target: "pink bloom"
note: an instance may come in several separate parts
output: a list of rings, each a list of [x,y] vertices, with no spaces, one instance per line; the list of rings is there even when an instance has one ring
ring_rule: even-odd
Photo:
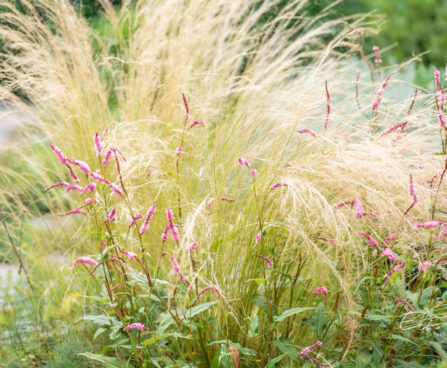
[[[222,202],[223,201],[230,202],[234,202],[235,200],[230,198],[226,196],[225,196],[221,197]]]
[[[256,234],[255,236],[255,240],[256,244],[262,240],[262,236],[260,234]]]
[[[118,197],[122,197],[122,193],[120,188],[114,183],[110,183],[109,185],[112,190]]]
[[[380,54],[379,47],[377,46],[373,46],[373,49],[375,53],[375,63],[378,68],[381,62],[382,64],[382,62]]]
[[[413,228],[416,229],[422,228],[427,229],[435,228],[440,226],[445,222],[437,221],[426,221],[428,222],[419,223],[414,225]]]
[[[442,238],[447,236],[447,226],[442,226],[440,231],[437,237],[438,238]]]
[[[266,263],[268,267],[273,267],[273,263],[270,258],[266,257],[263,257],[263,259]]]
[[[129,251],[124,251],[123,253],[130,259],[135,259],[137,256],[137,254],[133,252]]]
[[[250,172],[250,174],[253,181],[257,175],[257,171],[256,169],[252,169]]]
[[[207,203],[207,207],[212,207],[210,206],[214,205],[215,201],[215,198],[211,198]]]
[[[386,247],[382,253],[381,254],[382,257],[387,257],[391,262],[395,262],[400,260],[396,258],[390,248]]]
[[[363,231],[358,231],[358,234],[366,239],[367,243],[373,248],[377,248],[379,245],[379,244],[374,238],[367,234]]]
[[[59,216],[63,216],[75,214],[80,214],[86,216],[87,216],[87,214],[82,208],[82,206],[78,206],[72,210],[65,213],[65,214]]]
[[[170,229],[172,236],[173,239],[177,244],[180,240],[180,236],[176,225],[174,224],[170,224]]]
[[[392,74],[390,74],[386,76],[384,81],[379,89],[377,90],[375,100],[373,101],[372,108],[373,112],[375,112],[375,111],[379,106],[380,105],[382,96],[390,80]]]
[[[64,165],[66,165],[67,161],[67,160],[60,149],[56,146],[51,144],[50,146],[51,148],[55,153],[60,162]]]
[[[76,175],[71,167],[67,162],[65,165],[68,169],[71,177],[75,182],[79,182],[79,178]],[[67,161],[69,160],[67,159],[66,159]]]
[[[152,205],[147,212],[146,217],[139,231],[140,235],[142,235],[147,231],[149,227],[149,223],[153,216],[156,210],[156,206],[154,205]]]
[[[303,356],[308,356],[311,352],[317,348],[322,346],[322,342],[321,341],[317,341],[316,343],[310,346],[306,347],[302,350],[301,349],[300,355]]]
[[[215,286],[208,286],[201,290],[197,295],[195,299],[197,302],[197,300],[203,293],[207,291],[212,290],[215,292],[218,297],[221,297],[221,293],[219,289]]]
[[[94,136],[95,147],[97,152],[97,155],[100,156],[101,154],[101,150],[102,150],[104,146],[98,133],[97,132]]]
[[[190,124],[190,128],[192,128],[198,125],[200,125],[204,126],[204,122],[200,120],[196,120],[194,121]]]
[[[195,242],[191,243],[191,244],[187,246],[187,251],[191,253],[193,251],[198,247],[198,243],[196,242]]]
[[[115,220],[116,208],[114,205],[106,218],[105,218],[104,222],[111,222]]]
[[[70,184],[66,182],[60,182],[56,183],[52,185],[46,189],[45,188],[45,192],[46,192],[56,187],[60,187],[61,186],[66,187],[70,186]]]
[[[90,205],[91,204],[95,204],[97,202],[96,199],[92,198],[86,198],[84,202],[84,206]]]
[[[169,236],[170,224],[168,224],[166,225],[161,237],[163,243],[168,240]]]
[[[393,132],[399,131],[401,132],[406,128],[407,128],[408,123],[407,122],[403,122],[386,129],[383,133],[382,136],[387,135]]]
[[[434,75],[436,86],[437,93],[441,92],[440,91],[440,78],[441,78],[439,70],[435,67],[434,68]]]
[[[173,213],[171,209],[167,209],[166,211],[166,215],[169,222],[172,223],[173,221]]]
[[[107,179],[103,178],[98,172],[90,172],[91,177],[97,181],[103,184],[109,185],[112,183]]]
[[[415,189],[413,179],[411,175],[410,176],[410,181],[408,185],[408,188],[409,194],[413,201],[412,203],[413,205],[417,203],[418,202],[418,198],[415,192]]]
[[[142,218],[144,217],[141,214],[137,213],[133,218],[129,226],[130,227],[137,224],[137,220],[141,219]]]
[[[403,262],[393,268],[390,272],[385,275],[384,278],[385,278],[384,285],[388,282],[393,274],[402,270],[406,265],[406,264],[407,263]]]
[[[298,130],[298,133],[303,134],[309,134],[314,137],[317,137],[317,135],[313,130],[309,129],[305,128],[307,129],[304,129]]]
[[[107,247],[106,243],[102,240],[100,242],[103,249],[105,250]]]
[[[274,184],[269,188],[272,190],[273,190],[279,187],[284,186],[288,186],[288,184],[286,183],[278,182]]]
[[[362,203],[357,199],[354,200],[354,205],[356,213],[356,217],[360,219],[361,218],[363,217],[363,212]]]
[[[139,322],[138,322],[127,325],[124,329],[126,331],[127,331],[131,330],[136,329],[140,331],[145,331],[150,332],[149,328],[148,328],[143,324]]]
[[[249,168],[251,165],[247,160],[241,157],[239,157],[238,162],[240,165],[245,166]]]
[[[108,165],[108,164],[110,160],[110,158],[113,152],[113,149],[108,149],[106,152],[103,160],[102,163],[104,166]]]
[[[418,269],[420,273],[425,272],[428,268],[432,266],[432,263],[430,261],[426,261],[421,263],[418,265]]]
[[[396,233],[393,233],[391,234],[387,237],[386,237],[384,241],[386,242],[384,243],[387,243],[394,240],[395,239],[397,235]]]
[[[67,192],[74,191],[78,192],[79,193],[84,193],[84,189],[80,186],[75,184],[76,185],[69,185],[65,188],[67,188]]]
[[[182,93],[182,97],[185,109],[185,118],[188,119],[190,118],[189,110],[189,106],[185,95],[186,94]]]
[[[447,119],[445,115],[441,110],[442,109],[438,109],[437,114],[438,112],[438,117],[439,123],[442,128],[447,128]]]
[[[81,264],[91,264],[89,265],[97,266],[98,264],[95,260],[90,257],[80,257],[82,258],[77,258],[74,262],[72,266],[72,270],[76,265]]]
[[[176,259],[172,256],[170,257],[172,268],[173,271],[178,274],[180,281],[185,282],[187,282],[186,281],[183,275],[179,264]]]
[[[83,193],[87,191],[91,192],[92,194],[96,189],[96,183],[92,182],[88,183],[83,189]]]
[[[89,175],[91,171],[91,170],[88,164],[83,161],[77,160],[70,160],[70,164],[71,163],[76,166],[80,169],[87,175]]]
[[[180,156],[182,154],[183,150],[183,148],[182,147],[178,147],[176,150],[177,157],[178,156]]]
[[[323,286],[324,287],[319,287],[313,291],[314,296],[315,295],[320,293],[323,294],[325,299],[327,298],[327,294],[328,292],[327,288]]]

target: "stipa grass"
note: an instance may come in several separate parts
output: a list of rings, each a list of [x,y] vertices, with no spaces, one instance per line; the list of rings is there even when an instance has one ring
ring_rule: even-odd
[[[3,99],[20,104],[10,90],[19,87],[33,103],[41,121],[35,127],[44,141],[57,145],[55,160],[43,166],[40,162],[31,178],[22,181],[41,186],[39,201],[54,215],[66,214],[61,229],[70,240],[66,273],[75,262],[75,277],[90,281],[87,322],[101,326],[95,336],[107,334],[110,357],[89,353],[86,358],[136,365],[255,366],[304,364],[341,364],[365,351],[373,365],[398,364],[398,359],[438,360],[444,305],[437,288],[442,272],[442,237],[435,243],[433,230],[412,230],[413,224],[437,220],[442,226],[443,214],[429,211],[436,191],[436,175],[442,168],[442,156],[432,156],[436,149],[432,133],[437,131],[432,102],[423,97],[407,115],[414,91],[394,104],[387,97],[398,77],[375,84],[366,81],[350,59],[356,49],[354,30],[363,31],[360,18],[320,23],[303,16],[297,30],[287,25],[306,3],[292,3],[273,21],[265,25],[259,21],[276,2],[222,1],[217,5],[206,1],[140,1],[118,13],[105,2],[105,10],[118,44],[111,54],[110,47],[92,54],[89,29],[68,4],[50,1],[24,2],[25,12],[17,11],[12,2],[4,1],[2,34],[6,52],[2,55]],[[18,227],[24,201],[14,187],[9,189],[5,214],[12,227]],[[37,162],[31,146],[17,150],[27,162]],[[45,243],[40,249],[27,248],[28,259],[54,247]],[[428,357],[415,357],[408,339],[417,343]],[[395,303],[396,297],[412,305],[416,313],[402,314],[405,303]],[[444,208],[444,189],[440,186],[435,208]],[[409,127],[386,132],[404,119]],[[433,313],[429,322],[416,323],[425,317],[426,306]],[[419,201],[404,215],[417,193]],[[406,191],[412,174],[414,190]],[[101,314],[91,312],[95,300]],[[429,261],[435,268],[416,267]],[[59,193],[69,191],[67,201]],[[58,186],[42,194],[57,181]]]

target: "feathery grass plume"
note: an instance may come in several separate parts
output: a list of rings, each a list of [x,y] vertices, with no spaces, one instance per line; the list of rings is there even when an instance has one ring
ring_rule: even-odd
[[[104,140],[105,147],[126,147],[121,170],[130,197],[118,198],[108,188],[116,179],[116,168],[110,165],[90,173],[90,178],[100,184],[95,194],[128,218],[155,202],[159,208],[173,208],[181,198],[183,216],[177,221],[183,226],[185,243],[193,239],[202,245],[193,253],[197,268],[190,271],[201,285],[219,285],[230,304],[220,300],[208,311],[232,342],[255,351],[264,345],[264,336],[286,336],[295,346],[304,346],[310,337],[309,327],[298,320],[288,332],[286,321],[274,325],[252,301],[268,297],[268,283],[276,284],[275,313],[301,304],[308,290],[298,282],[290,298],[290,281],[298,271],[309,280],[309,291],[320,285],[342,292],[338,307],[343,333],[332,341],[350,355],[350,350],[367,348],[366,339],[354,339],[359,312],[359,281],[371,275],[375,264],[355,234],[359,221],[352,222],[352,212],[335,210],[332,205],[346,198],[359,198],[366,207],[379,214],[378,218],[362,217],[361,226],[374,234],[394,232],[403,214],[409,173],[422,162],[424,167],[417,173],[418,180],[439,171],[440,158],[431,154],[436,152],[429,108],[421,102],[409,118],[417,120],[414,129],[391,143],[366,131],[367,122],[355,105],[352,72],[360,67],[352,57],[356,49],[354,28],[366,31],[359,17],[320,22],[323,14],[311,19],[303,14],[304,1],[290,2],[277,17],[266,23],[261,21],[281,1],[277,0],[165,1],[140,0],[118,11],[108,6],[104,15],[116,40],[112,51],[100,38],[95,52],[91,46],[92,31],[65,0],[21,0],[26,12],[20,13],[13,0],[0,0],[8,11],[0,13],[0,33],[5,52],[0,59],[0,73],[5,79],[0,91],[2,100],[30,110],[12,91],[19,87],[33,106],[36,122],[29,124],[40,140],[12,151],[29,164],[24,175],[2,166],[1,211],[18,231],[24,213],[28,227],[41,213],[57,214],[76,206],[55,189],[42,198],[42,191],[57,181],[83,180],[79,185],[88,185],[84,177],[77,178],[69,163],[64,177],[54,178],[58,158],[44,153],[40,142],[52,141],[64,149],[61,164],[68,157],[82,158],[95,170],[98,153],[91,136],[109,126],[110,130]],[[63,224],[66,234],[33,231],[30,237],[40,239],[38,250],[28,249],[29,259],[53,252],[60,237],[64,236],[62,253],[81,253],[92,246],[92,231],[74,217]],[[181,264],[190,264],[190,253],[168,241],[169,232],[180,242],[176,224],[153,216],[150,235],[143,240],[152,257],[162,251],[176,254]],[[321,133],[321,80],[330,82],[333,110],[339,114],[325,134],[317,139],[299,140],[295,132],[302,126]],[[178,126],[190,112],[178,104],[181,91],[188,93],[191,110],[207,123],[206,129],[186,129],[181,172],[177,176],[173,156],[182,134]],[[252,253],[253,233],[263,232],[273,254],[261,254],[276,261],[273,276],[262,285],[251,281],[264,279],[265,266]],[[130,234],[127,221],[115,221],[116,243],[128,249],[140,249],[139,239]],[[402,103],[391,98],[377,122],[383,128],[394,125]],[[419,246],[422,235],[401,227],[395,251]],[[256,191],[251,190],[250,176],[236,165],[241,152],[255,162],[260,174],[256,179]],[[206,356],[180,338],[174,345],[204,361]],[[362,99],[374,100],[374,85],[362,81]],[[253,315],[258,317],[260,335],[252,337],[247,335]],[[417,188],[421,203],[428,203],[432,189],[422,185]],[[411,224],[425,218],[425,205],[411,212]],[[76,302],[71,309],[81,317],[92,306]],[[158,280],[170,274],[169,262],[160,262]],[[446,205],[445,188],[441,186],[438,206]],[[177,301],[178,311],[187,306],[187,298]],[[113,150],[106,151],[102,162],[109,163]],[[335,304],[337,294],[331,292],[326,302]],[[261,354],[267,364],[269,348],[261,348]],[[210,329],[205,331],[205,342],[215,337]],[[331,239],[334,245],[319,242],[316,237]],[[67,288],[63,276],[53,282]],[[227,205],[224,198],[234,198],[237,205]],[[205,346],[209,353],[215,353],[215,346]],[[270,191],[287,184],[287,190]],[[100,248],[100,238],[93,241]]]

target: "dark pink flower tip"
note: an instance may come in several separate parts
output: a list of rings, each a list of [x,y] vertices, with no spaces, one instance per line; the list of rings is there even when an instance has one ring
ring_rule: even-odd
[[[365,238],[368,244],[373,248],[378,248],[379,244],[374,238],[367,234],[363,231],[358,231],[358,234],[364,238]]]
[[[55,153],[60,162],[65,165],[67,163],[67,159],[63,154],[61,150],[56,146],[51,144],[50,146],[51,148]]]
[[[172,270],[176,273],[180,273],[181,271],[180,265],[179,264],[175,258],[174,256],[170,256],[171,266],[172,264]]]
[[[413,226],[413,229],[418,229],[422,228],[426,229],[430,229],[438,227],[444,224],[444,222],[442,221],[426,221],[428,222],[418,223]]]
[[[96,133],[93,138],[94,138],[95,147],[97,152],[97,155],[100,156],[101,154],[101,152],[104,146],[102,142],[101,138],[98,133]]]
[[[176,152],[177,156],[180,156],[182,154],[183,150],[183,148],[181,147],[177,147]]]
[[[213,206],[215,202],[215,198],[211,198],[207,203],[207,206],[208,208],[212,206],[212,204]]]
[[[141,331],[145,331],[150,332],[149,328],[148,328],[143,324],[139,322],[138,322],[127,325],[124,329],[125,331],[129,331],[135,329]]]
[[[190,244],[187,247],[187,251],[191,253],[192,252],[198,247],[198,243],[196,242],[194,242]]]
[[[170,224],[167,224],[165,227],[161,237],[163,243],[167,241],[169,237],[170,228]]]
[[[239,157],[238,162],[240,165],[245,166],[249,168],[251,165],[247,160],[241,157]]]
[[[418,265],[418,269],[421,273],[426,271],[426,270],[432,266],[432,263],[430,261],[427,261],[423,262]]]
[[[361,218],[362,218],[364,214],[363,215],[363,210],[362,203],[357,199],[354,200],[354,204],[356,215],[356,217],[360,219]]]
[[[197,120],[193,121],[190,125],[190,128],[192,128],[198,125],[204,126],[205,125],[203,121],[199,120]]]
[[[124,254],[130,259],[136,259],[137,255],[136,253],[129,251],[123,251]]]
[[[278,182],[274,184],[269,188],[272,190],[276,189],[277,188],[284,186],[288,186],[288,184],[280,182]]]
[[[75,214],[80,214],[86,216],[87,216],[87,214],[82,208],[82,206],[78,206],[72,210],[65,213],[65,214],[59,216],[65,216]]]
[[[108,165],[108,164],[110,161],[111,156],[113,152],[113,149],[108,149],[106,152],[103,160],[102,163],[104,166]]]
[[[74,165],[80,169],[87,175],[89,175],[91,171],[91,170],[88,164],[83,161],[77,160],[70,160],[70,163]]]
[[[303,134],[308,134],[314,137],[317,137],[317,135],[313,130],[309,129],[305,128],[307,129],[304,129],[298,130],[298,133]]]
[[[169,222],[172,223],[173,221],[173,213],[171,209],[167,209],[166,211],[166,215]]]
[[[267,257],[263,257],[264,262],[266,263],[268,267],[273,267],[273,263],[271,259]]]
[[[177,244],[180,240],[180,236],[177,228],[178,227],[173,224],[170,224],[170,231],[173,239]]]
[[[58,187],[62,186],[66,188],[71,185],[67,182],[59,182],[57,183],[56,183],[52,185],[46,189],[45,188],[45,192],[46,192],[56,187]]]
[[[105,219],[104,222],[111,222],[115,220],[116,208],[114,205],[111,210]]]
[[[317,341],[317,342],[310,346],[308,346],[301,350],[300,355],[303,356],[308,356],[311,352],[317,348],[322,346],[322,342],[321,341]]]
[[[95,260],[90,257],[80,257],[75,260],[72,266],[72,270],[76,265],[81,264],[89,264],[95,266],[99,265],[98,264]]]
[[[250,174],[253,181],[257,175],[257,171],[256,169],[252,169],[250,172]]]
[[[315,295],[320,293],[323,294],[325,299],[327,298],[327,294],[328,292],[327,288],[323,286],[324,287],[319,287],[313,291],[314,296]]]

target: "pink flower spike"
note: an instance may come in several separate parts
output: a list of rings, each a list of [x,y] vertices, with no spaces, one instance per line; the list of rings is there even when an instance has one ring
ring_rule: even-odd
[[[222,196],[224,197],[221,197],[221,201],[231,202],[235,202],[235,200],[230,198],[226,196]]]
[[[137,213],[133,218],[129,226],[130,227],[137,224],[137,220],[141,219],[142,218],[144,217],[141,214]]]
[[[395,262],[400,260],[396,258],[390,248],[386,247],[382,253],[381,252],[381,257],[387,257],[391,262]]]
[[[400,123],[398,124],[386,129],[382,134],[382,136],[384,136],[397,131],[401,132],[405,129],[407,128],[408,124],[406,121],[402,123]]]
[[[374,238],[367,234],[363,231],[358,231],[358,234],[366,239],[367,243],[373,248],[378,248],[379,244]]]
[[[169,237],[170,224],[168,224],[166,225],[161,237],[163,243],[167,241]]]
[[[107,179],[103,178],[99,173],[99,169],[97,172],[90,172],[91,177],[97,181],[101,183],[106,185],[110,185],[112,183]]]
[[[166,211],[166,215],[169,222],[172,223],[173,221],[173,213],[171,209],[167,209]]]
[[[147,231],[149,227],[149,223],[153,216],[156,210],[156,206],[154,205],[152,205],[147,212],[146,217],[139,231],[140,235],[142,235]]]
[[[70,184],[66,182],[60,182],[56,183],[52,185],[46,189],[45,188],[45,192],[46,192],[56,187],[58,187],[62,186],[68,188],[66,187],[70,186]]]
[[[106,243],[102,240],[100,242],[103,249],[104,251],[107,247]]]
[[[191,243],[191,244],[187,246],[187,251],[190,253],[195,250],[198,246],[198,243],[196,242],[195,242]]]
[[[391,234],[387,237],[386,237],[384,241],[386,242],[384,243],[387,243],[391,241],[396,240],[394,239],[398,236],[397,235],[396,233],[393,233]]]
[[[309,129],[305,128],[307,129],[304,129],[298,130],[298,133],[303,134],[308,134],[314,137],[317,137],[317,135],[313,130]]]
[[[118,187],[119,186],[113,183],[110,183],[109,185],[112,190],[118,197],[122,197],[122,193],[120,188]]]
[[[205,125],[203,121],[199,120],[196,120],[192,122],[190,126],[190,128],[192,128],[198,125],[201,125],[203,128],[204,126]]]
[[[439,239],[447,236],[447,226],[443,225],[445,226],[442,226],[440,231],[437,237]]]
[[[178,156],[180,156],[182,154],[183,150],[183,149],[180,145],[176,150],[177,157]]]
[[[105,154],[105,156],[102,162],[102,163],[104,166],[108,165],[109,161],[110,163],[110,158],[113,152],[113,149],[108,149]]]
[[[70,164],[71,163],[76,166],[80,169],[87,175],[89,175],[91,171],[91,170],[88,164],[83,161],[77,160],[70,160]]]
[[[440,226],[445,222],[437,221],[426,221],[428,222],[419,223],[414,225],[413,228],[416,229],[422,228],[426,229],[430,229],[435,228]]]
[[[413,179],[411,174],[410,176],[410,180],[408,186],[408,188],[409,194],[412,199],[412,203],[413,205],[417,203],[418,202],[418,198],[415,192],[415,189]]]
[[[96,204],[97,200],[96,202],[96,199],[92,198],[86,198],[84,202],[84,206],[87,206],[92,204]]]
[[[357,199],[354,200],[354,205],[356,213],[356,217],[360,219],[361,218],[363,217],[363,212],[362,203]]]
[[[208,286],[201,290],[197,295],[195,299],[196,302],[200,296],[205,292],[211,290],[215,292],[217,296],[217,297],[221,297],[221,293],[219,289],[215,286]]]
[[[172,224],[170,224],[170,231],[172,235],[173,240],[177,243],[180,241],[180,236],[176,225]]]
[[[127,325],[124,329],[125,331],[129,331],[135,329],[141,331],[145,331],[150,332],[149,328],[148,328],[143,324],[139,322],[138,322]]]
[[[330,100],[330,96],[328,88],[328,84],[326,80],[325,84],[326,96],[326,102],[327,106],[326,117],[324,123],[324,127],[325,129],[329,126],[330,122],[330,117],[331,107]]]
[[[67,162],[65,165],[68,169],[71,177],[75,182],[79,182],[80,181],[78,177],[77,177],[72,168]],[[68,159],[67,160],[68,162]]]
[[[327,289],[327,288],[323,286],[324,287],[319,287],[313,291],[314,296],[315,295],[320,293],[324,295],[324,299],[328,298],[327,297],[328,290]]]
[[[373,49],[375,53],[375,63],[378,68],[379,66],[382,62],[380,54],[379,47],[377,46],[373,46]]]
[[[104,222],[111,222],[115,220],[116,208],[114,205],[106,218],[105,218]]]
[[[379,106],[381,102],[382,96],[389,82],[392,75],[393,74],[390,74],[386,76],[380,88],[377,90],[375,100],[373,101],[372,108],[373,113],[376,111]]]
[[[92,194],[96,189],[96,183],[92,182],[88,183],[83,189],[83,193],[87,191],[91,192]]]
[[[133,252],[129,251],[123,251],[124,254],[130,259],[135,259],[137,256],[137,254]]]
[[[98,156],[102,155],[101,154],[101,150],[102,150],[104,146],[98,133],[97,132],[94,136],[94,140],[95,146],[97,153]]]
[[[406,264],[407,263],[403,262],[401,263],[393,268],[393,269],[384,276],[385,280],[383,285],[385,285],[390,279],[393,274],[402,270],[405,268]]]
[[[239,157],[238,162],[241,166],[245,166],[249,168],[251,165],[247,160],[241,157]]]
[[[265,261],[268,267],[273,267],[273,263],[270,258],[266,257],[263,257],[264,263]]]
[[[75,260],[72,266],[72,268],[73,270],[75,266],[79,264],[89,264],[95,266],[99,265],[98,264],[95,260],[90,257],[80,257]]]
[[[62,164],[66,165],[67,161],[67,160],[60,149],[56,146],[51,144],[50,146],[51,148],[55,153],[57,157]]]
[[[306,347],[302,350],[301,349],[300,355],[303,356],[308,356],[311,352],[317,348],[322,346],[322,342],[321,341],[317,341],[317,342],[310,346]]]
[[[276,189],[277,188],[284,186],[288,186],[288,184],[280,182],[278,182],[274,184],[269,188],[272,190]]]
[[[75,214],[80,214],[86,216],[87,216],[87,214],[82,208],[82,206],[78,206],[72,210],[65,213],[65,214],[59,216],[65,216]]]
[[[84,193],[84,189],[80,186],[76,184],[74,185],[69,185],[66,187],[67,193],[71,191],[75,191],[79,193]]]
[[[215,198],[211,198],[207,203],[207,206],[208,208],[212,206],[212,204],[213,206],[215,202]]]
[[[256,234],[255,236],[255,240],[256,244],[262,240],[262,236],[260,234]]]
[[[440,80],[441,78],[439,70],[435,67],[434,68],[434,77],[436,85],[436,90],[439,95],[440,89]]]
[[[179,278],[182,282],[184,282],[186,281],[181,271],[180,265],[179,264],[176,259],[172,256],[170,256],[170,259],[172,267],[173,272],[178,274]]]
[[[257,175],[257,171],[256,169],[252,169],[250,172],[250,174],[253,181]]]
[[[426,261],[421,263],[418,265],[418,271],[421,273],[425,272],[428,268],[432,266],[432,263],[430,261]]]

